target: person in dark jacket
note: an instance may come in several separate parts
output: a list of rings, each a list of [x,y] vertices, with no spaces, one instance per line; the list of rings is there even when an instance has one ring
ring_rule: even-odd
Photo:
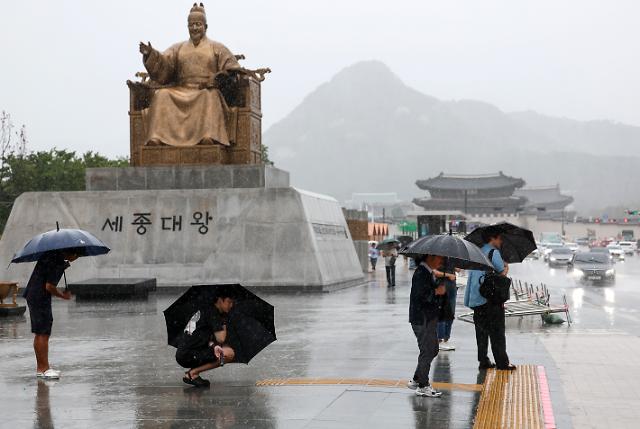
[[[23,294],[29,308],[31,330],[34,335],[33,346],[37,363],[36,377],[46,379],[60,379],[61,372],[50,367],[48,359],[49,339],[51,334],[53,321],[52,308],[52,295],[67,300],[71,299],[70,291],[59,292],[57,286],[65,271],[78,257],[78,251],[74,249],[69,249],[64,251],[45,253],[36,264]]]
[[[177,363],[188,370],[183,377],[183,382],[198,387],[207,387],[211,384],[208,380],[201,378],[199,374],[205,371],[213,369],[233,361],[235,357],[235,351],[229,344],[227,328],[227,316],[233,307],[235,301],[233,297],[223,292],[217,296],[215,301],[209,306],[205,306],[193,314],[183,332],[175,355]]]
[[[446,290],[447,300],[451,310],[450,314],[450,318],[438,321],[437,333],[438,331],[439,349],[441,351],[451,351],[455,350],[455,346],[449,342],[451,335],[452,327],[455,316],[456,303],[457,299],[457,282],[448,277],[443,280],[443,281],[446,286]],[[452,265],[452,262],[450,261],[445,263],[444,271],[447,273],[451,273],[455,276],[460,270]]]
[[[442,272],[436,268],[443,266],[444,258],[440,256],[428,255],[416,260],[417,267],[412,278],[412,284],[410,296],[409,319],[418,343],[419,350],[418,363],[413,378],[408,382],[408,387],[415,390],[417,396],[440,397],[441,393],[433,388],[429,382],[429,374],[432,360],[438,355],[439,347],[437,335],[437,325],[440,312],[440,306],[444,304],[443,298],[446,293],[446,288],[444,284],[438,285],[437,279],[446,278],[455,280],[455,275]]]

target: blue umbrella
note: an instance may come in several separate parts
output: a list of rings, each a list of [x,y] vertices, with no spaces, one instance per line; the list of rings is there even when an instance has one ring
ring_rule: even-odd
[[[80,256],[93,256],[105,254],[109,252],[110,248],[92,234],[86,231],[78,229],[62,229],[58,228],[38,235],[29,240],[24,247],[24,248],[15,254],[11,262],[13,263],[32,262],[38,261],[45,253],[53,251],[59,251],[71,249]]]

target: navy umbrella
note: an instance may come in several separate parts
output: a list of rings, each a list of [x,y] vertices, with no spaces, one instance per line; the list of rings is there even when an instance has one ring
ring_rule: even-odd
[[[235,303],[229,315],[227,326],[228,330],[228,337],[227,341],[234,350],[236,355],[235,362],[247,363],[263,349],[276,340],[276,335],[274,321],[274,307],[239,284],[218,284],[216,285],[200,285],[192,286],[168,308],[164,312],[169,346],[178,347],[180,337],[184,329],[194,313],[207,306],[213,306],[220,291],[224,290],[226,294],[234,298]]]
[[[521,262],[532,252],[537,248],[532,231],[506,222],[502,222],[497,224],[476,228],[464,238],[466,240],[480,246],[484,245],[483,232],[488,230],[501,235],[503,242],[500,251],[503,261],[510,263],[517,263]]]
[[[494,269],[493,265],[476,245],[470,242],[449,234],[444,235],[435,235],[423,237],[409,244],[399,251],[400,254],[404,254],[410,257],[417,257],[427,255],[434,255],[448,258],[447,263],[448,266],[464,269],[473,269],[486,271]]]
[[[78,256],[93,256],[105,254],[109,252],[110,248],[92,234],[86,231],[78,229],[60,229],[59,227],[54,230],[49,231],[38,235],[30,239],[21,250],[16,253],[11,261],[12,263],[33,262],[37,261],[44,255],[49,252],[73,249]]]

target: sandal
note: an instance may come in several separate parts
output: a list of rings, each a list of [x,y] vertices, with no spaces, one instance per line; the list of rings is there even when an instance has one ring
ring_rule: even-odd
[[[211,383],[207,380],[203,379],[199,376],[195,377],[197,378],[193,378],[188,370],[183,378],[183,382],[187,384],[192,385],[196,387],[209,387]]]

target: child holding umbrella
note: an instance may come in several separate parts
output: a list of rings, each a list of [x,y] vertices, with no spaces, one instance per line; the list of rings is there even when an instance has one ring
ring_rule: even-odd
[[[53,379],[60,379],[60,372],[50,367],[48,359],[49,340],[51,333],[53,320],[52,311],[52,296],[67,300],[71,299],[71,293],[66,290],[60,293],[57,286],[65,271],[78,257],[78,253],[74,248],[63,251],[55,251],[47,253],[38,260],[23,294],[29,308],[31,327],[34,338],[33,344],[37,365],[36,378]]]

